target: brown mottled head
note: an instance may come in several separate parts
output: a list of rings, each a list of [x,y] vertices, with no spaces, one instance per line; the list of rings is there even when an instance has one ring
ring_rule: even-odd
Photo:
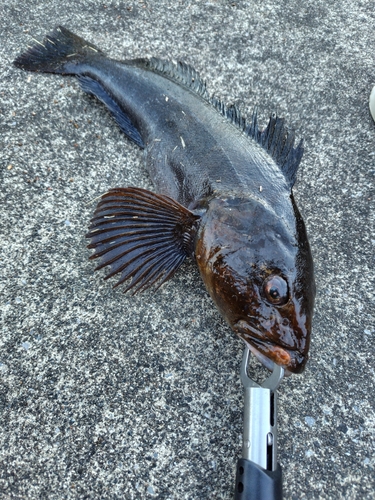
[[[307,359],[315,294],[312,258],[304,224],[291,194],[293,217],[284,217],[276,213],[260,200],[239,198],[212,199],[201,222],[196,241],[196,257],[201,274],[208,290],[218,308],[232,328],[249,346],[252,351],[266,367],[272,368],[272,362],[282,366],[289,372],[302,373]]]

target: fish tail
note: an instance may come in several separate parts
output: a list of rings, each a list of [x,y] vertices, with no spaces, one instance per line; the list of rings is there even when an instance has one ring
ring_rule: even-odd
[[[13,62],[15,66],[25,70],[31,71],[70,74],[76,74],[75,68],[77,63],[87,58],[104,53],[92,44],[86,41],[82,38],[72,33],[62,26],[58,26],[49,34],[44,38],[43,42],[37,42],[36,45],[30,47]]]

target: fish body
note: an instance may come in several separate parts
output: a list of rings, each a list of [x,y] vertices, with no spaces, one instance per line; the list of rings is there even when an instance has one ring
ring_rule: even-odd
[[[119,61],[112,60],[96,47],[59,26],[40,44],[31,48],[15,61],[16,66],[29,70],[75,75],[83,90],[99,98],[111,112],[124,133],[144,150],[148,169],[158,194],[136,188],[115,188],[104,195],[94,215],[88,236],[95,251],[92,258],[99,258],[99,268],[110,266],[108,277],[120,274],[119,284],[132,279],[126,289],[142,290],[154,284],[159,285],[173,275],[187,256],[195,258],[206,287],[221,313],[235,332],[243,339],[262,362],[271,369],[273,361],[293,373],[300,373],[305,366],[309,346],[315,290],[312,259],[304,224],[297,208],[291,191],[303,150],[302,145],[294,147],[294,134],[287,130],[282,119],[273,116],[263,133],[258,129],[256,112],[248,125],[236,108],[224,106],[219,100],[209,97],[205,84],[194,69],[183,63],[173,64],[156,58]]]

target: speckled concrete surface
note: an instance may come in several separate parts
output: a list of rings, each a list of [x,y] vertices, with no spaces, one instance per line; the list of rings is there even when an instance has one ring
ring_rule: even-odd
[[[279,457],[284,470],[285,499],[375,498],[374,263],[374,220],[375,126],[368,112],[368,94],[375,83],[373,3],[367,1],[343,0],[336,2],[296,0],[232,1],[112,1],[106,4],[84,0],[14,2],[1,5],[0,32],[1,189],[0,194],[1,267],[0,406],[0,497],[24,499],[98,498],[228,499],[232,497],[236,461],[241,452],[242,392],[239,377],[242,346],[217,313],[202,284],[195,266],[190,262],[157,293],[148,292],[138,297],[125,296],[94,272],[84,236],[98,196],[110,187],[132,185],[151,188],[139,149],[126,140],[102,106],[81,92],[75,79],[24,73],[10,65],[17,54],[60,23],[119,58],[155,55],[187,61],[206,77],[210,91],[249,112],[257,102],[264,125],[270,112],[275,110],[305,138],[306,152],[299,171],[295,192],[307,225],[315,259],[318,293],[310,361],[304,374],[284,380],[279,391]]]

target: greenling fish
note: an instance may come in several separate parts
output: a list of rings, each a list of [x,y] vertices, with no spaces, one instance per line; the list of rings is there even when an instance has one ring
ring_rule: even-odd
[[[236,334],[240,336],[263,364],[271,369],[274,362],[293,374],[302,372],[308,357],[315,291],[312,258],[304,223],[293,198],[292,190],[303,151],[302,143],[294,147],[294,133],[287,129],[282,119],[272,115],[264,131],[258,129],[256,111],[248,124],[235,106],[226,107],[220,100],[209,96],[204,82],[193,68],[181,62],[175,64],[156,58],[118,61],[109,58],[98,48],[62,27],[57,27],[43,42],[31,47],[13,63],[24,70],[75,75],[84,91],[95,96],[108,107],[123,132],[144,150],[148,169],[158,194],[134,187],[112,189],[102,197],[93,217],[88,235],[94,252],[91,258],[99,261],[98,269],[109,266],[110,271],[106,278],[119,274],[117,285],[127,282],[126,290],[142,291],[152,285],[159,286],[173,275],[187,257],[195,259],[206,287],[219,310]]]

